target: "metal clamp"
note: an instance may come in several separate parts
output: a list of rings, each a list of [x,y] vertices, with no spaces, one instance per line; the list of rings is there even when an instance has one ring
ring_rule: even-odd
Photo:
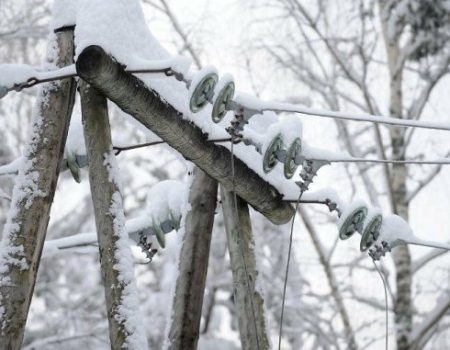
[[[376,261],[381,259],[387,252],[391,252],[391,248],[389,244],[385,241],[383,241],[379,244],[375,244],[369,249],[369,253],[368,253],[371,258]]]
[[[149,260],[148,263],[150,263],[157,252],[157,249],[152,248],[152,242],[149,242],[147,238],[147,234],[143,231],[140,235],[138,244],[137,244],[146,255],[146,256]]]
[[[311,160],[304,158],[300,153],[295,159],[295,163],[299,164],[302,159],[302,168],[300,176],[303,181],[297,181],[296,183],[300,188],[303,192],[307,190],[320,169],[324,166],[330,164],[330,162],[325,160]]]

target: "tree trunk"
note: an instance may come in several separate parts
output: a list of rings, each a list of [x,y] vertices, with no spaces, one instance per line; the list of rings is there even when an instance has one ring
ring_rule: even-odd
[[[104,285],[111,349],[147,349],[146,341],[140,324],[143,320],[138,318],[138,303],[134,289],[134,266],[125,226],[125,218],[123,212],[117,166],[112,148],[111,137],[106,98],[82,80],[80,86],[81,104],[86,147],[89,163],[89,177],[99,245],[102,280]]]
[[[29,143],[25,149],[24,160],[14,185],[12,201],[7,223],[4,228],[0,252],[0,349],[19,349],[22,343],[27,316],[33,293],[41,255],[60,168],[60,164],[66,139],[75,96],[75,79],[64,79],[58,82],[44,84],[39,90]],[[68,29],[55,32],[54,39],[48,44],[52,48],[47,58],[48,62],[58,67],[62,67],[72,64],[74,55],[73,30]]]
[[[123,67],[106,54],[104,50],[98,46],[89,46],[80,54],[76,65],[78,74],[121,108],[159,136],[172,147],[180,152],[186,159],[190,160],[210,176],[218,181],[229,191],[232,187],[232,177],[230,163],[230,151],[224,147],[207,142],[207,138],[200,128],[181,117],[181,113],[159,97],[158,93],[146,87],[139,79],[124,71]],[[262,179],[243,162],[235,157],[235,189],[237,194],[275,224],[287,223],[294,213],[292,206],[282,200],[281,194],[272,186]]]
[[[312,240],[314,246],[318,254],[320,263],[324,269],[325,274],[327,278],[328,284],[331,290],[331,294],[334,300],[342,321],[344,327],[345,339],[348,350],[357,350],[358,348],[355,338],[355,334],[351,325],[350,318],[340,290],[338,281],[332,267],[325,254],[324,248],[318,236],[317,232],[306,211],[300,206],[298,210],[308,232]]]
[[[221,187],[221,194],[224,220],[227,236],[233,279],[233,286],[234,300],[238,318],[242,349],[257,350],[270,349],[270,344],[269,335],[267,334],[266,321],[264,315],[264,300],[261,293],[255,286],[258,273],[256,269],[256,262],[254,248],[254,243],[248,206],[246,202],[237,196],[237,213],[235,206],[233,193]]]
[[[217,181],[211,178],[198,168],[195,168],[193,182],[190,188],[189,201],[191,208],[186,217],[185,224],[185,232],[179,260],[179,275],[177,279],[169,336],[169,349],[176,350],[185,350],[197,348],[205,287],[207,273],[212,231],[217,199]]]
[[[400,246],[394,249],[392,253],[396,270],[396,297],[394,302],[394,306],[397,350],[409,350],[410,346],[409,339],[412,328],[412,302],[411,298],[412,288],[411,258],[408,246]],[[401,62],[400,38],[398,36],[392,37],[389,36],[388,25],[390,9],[385,7],[389,5],[384,0],[380,0],[381,19],[390,77],[390,115],[393,117],[402,118],[403,112],[403,96],[402,92],[403,72],[403,68]],[[407,169],[405,164],[392,164],[391,177],[394,205],[394,212],[408,221],[409,207],[407,197],[407,189],[406,185],[407,177]],[[391,127],[390,132],[392,151],[392,158],[396,160],[405,160],[405,137],[404,128],[396,127]]]

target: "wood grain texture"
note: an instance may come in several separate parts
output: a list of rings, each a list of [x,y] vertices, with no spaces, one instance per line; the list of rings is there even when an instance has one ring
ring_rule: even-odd
[[[189,193],[189,201],[191,208],[186,217],[185,230],[179,261],[179,275],[177,279],[169,335],[169,350],[183,350],[196,349],[199,337],[203,301],[207,274],[212,232],[217,198],[218,183],[198,168],[195,168],[193,181]]]
[[[265,350],[270,348],[270,342],[264,314],[264,300],[260,291],[256,288],[255,284],[258,273],[256,266],[256,261],[254,247],[254,242],[248,206],[241,198],[237,197],[237,213],[234,204],[233,193],[221,187],[221,194],[223,214],[230,256],[230,262],[232,270],[234,299],[238,320],[242,349],[249,350]],[[250,290],[247,282],[246,269],[249,277]]]
[[[66,139],[76,91],[76,84],[74,79],[64,79],[56,83],[47,83],[41,87],[42,91],[38,98],[35,109],[35,116],[32,128],[31,138],[24,156],[28,165],[19,174],[13,190],[12,208],[8,219],[9,225],[5,226],[3,241],[7,240],[9,247],[17,247],[13,252],[10,248],[3,250],[4,255],[0,259],[5,265],[0,277],[0,308],[3,314],[0,318],[0,349],[20,349],[23,338],[25,326],[34,288],[49,219],[50,211],[54,196]],[[56,45],[57,55],[55,63],[53,55],[49,56],[46,60],[62,67],[73,64],[74,50],[73,29],[56,32]],[[24,264],[13,263],[20,261]]]

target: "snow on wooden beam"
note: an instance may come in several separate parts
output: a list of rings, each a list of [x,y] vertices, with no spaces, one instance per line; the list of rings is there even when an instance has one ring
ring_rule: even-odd
[[[125,72],[124,68],[112,58],[99,46],[89,46],[82,51],[76,63],[77,72],[80,77],[99,90],[125,112],[131,115],[141,123],[160,137],[185,157],[223,185],[229,191],[232,187],[232,177],[230,161],[231,157],[229,150],[222,146],[207,142],[207,138],[200,128],[181,117],[181,113],[168,103],[162,100],[157,92],[147,87],[141,80],[129,73]],[[235,189],[237,194],[254,208],[275,224],[287,223],[294,213],[292,206],[282,200],[281,194],[252,170],[242,161],[235,157]]]
[[[199,332],[209,258],[212,232],[217,198],[217,182],[198,168],[195,168],[193,181],[189,193],[189,203],[191,208],[187,214],[185,221],[185,230],[178,268],[179,274],[176,283],[175,293],[173,301],[171,322],[167,350],[190,349],[196,349],[199,337]]]
[[[108,111],[106,98],[85,82],[81,82],[80,87],[81,106],[87,155],[89,159],[89,178],[95,216],[100,257],[101,271],[105,294],[107,316],[109,324],[109,333],[111,348],[116,349],[128,348],[133,349],[143,349],[147,347],[144,331],[138,317],[138,303],[134,283],[134,269],[131,250],[129,246],[127,233],[125,229],[125,219],[123,211],[119,174],[112,146]]]

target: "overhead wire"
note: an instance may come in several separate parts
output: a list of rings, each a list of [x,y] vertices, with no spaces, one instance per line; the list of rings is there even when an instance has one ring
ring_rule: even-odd
[[[386,125],[417,128],[432,129],[437,130],[450,131],[450,124],[436,123],[430,122],[426,123],[421,121],[410,118],[397,118],[365,114],[347,113],[317,109],[302,107],[298,105],[273,102],[262,102],[261,108],[256,108],[262,112],[267,111],[272,111],[277,113],[290,112],[311,116],[345,120],[369,122]],[[56,75],[40,79],[32,77],[25,82],[16,85],[8,89],[8,91],[16,90],[19,91],[24,88],[40,83],[58,80],[77,76],[76,73]],[[158,69],[135,69],[125,70],[130,73],[139,74],[149,73],[154,74],[162,73],[168,76],[175,76],[176,79],[185,81],[183,74],[177,72],[170,67]],[[246,108],[245,105],[240,107]]]
[[[389,317],[388,302],[387,283],[384,276],[383,275],[376,263],[374,259],[371,259],[383,283],[385,299],[385,349],[388,350],[389,340],[388,329],[389,331]]]
[[[282,299],[282,303],[280,321],[279,333],[278,346],[278,350],[281,350],[281,345],[283,326],[284,317],[285,303],[287,287],[288,278],[289,270],[291,255],[293,239],[294,224],[300,201],[303,194],[303,190],[301,190],[298,198],[296,202],[295,211],[292,220],[290,230],[289,243],[288,247],[288,251],[284,281]]]

